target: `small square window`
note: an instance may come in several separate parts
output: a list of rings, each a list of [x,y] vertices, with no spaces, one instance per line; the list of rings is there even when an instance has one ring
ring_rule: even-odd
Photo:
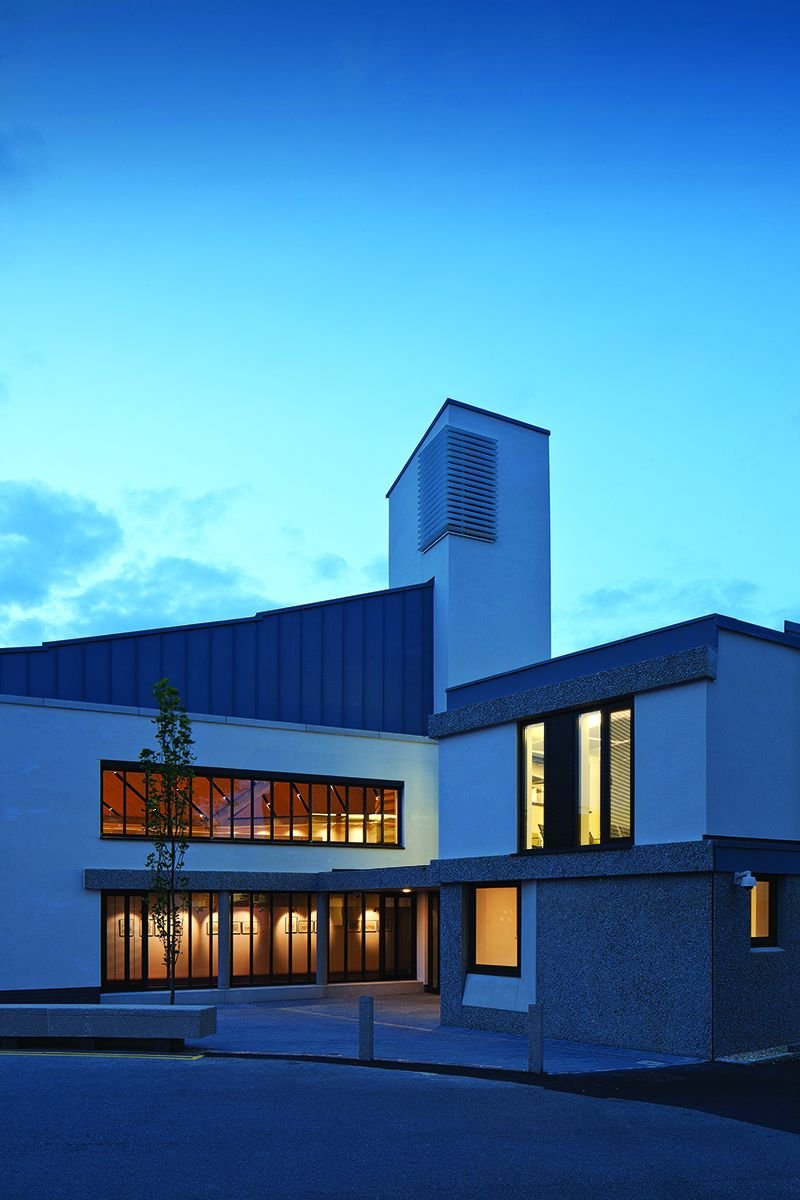
[[[760,877],[750,892],[750,922],[752,947],[774,946],[777,942],[776,909],[775,899],[776,885],[775,879]]]
[[[519,886],[487,886],[475,888],[473,893],[472,958],[471,969],[480,973],[518,975],[520,971],[519,942]]]

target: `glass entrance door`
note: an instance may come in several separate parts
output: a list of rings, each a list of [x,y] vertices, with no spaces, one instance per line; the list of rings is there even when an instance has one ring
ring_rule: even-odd
[[[331,893],[329,901],[329,982],[407,979],[416,979],[416,897],[412,894],[393,892]]]

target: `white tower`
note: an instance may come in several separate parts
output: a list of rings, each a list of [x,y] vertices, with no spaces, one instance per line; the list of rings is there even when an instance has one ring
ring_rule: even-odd
[[[537,427],[447,399],[389,491],[389,581],[391,588],[434,579],[434,704],[437,712],[446,709],[446,688],[550,657],[549,432]]]

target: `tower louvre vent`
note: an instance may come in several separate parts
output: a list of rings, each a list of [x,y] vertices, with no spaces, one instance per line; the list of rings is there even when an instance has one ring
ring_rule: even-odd
[[[418,549],[424,552],[447,533],[485,541],[494,541],[496,537],[497,471],[497,442],[493,439],[447,425],[431,441],[418,457]]]

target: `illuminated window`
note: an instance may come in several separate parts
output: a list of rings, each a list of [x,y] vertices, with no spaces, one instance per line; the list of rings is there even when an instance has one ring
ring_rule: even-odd
[[[750,893],[750,914],[751,946],[757,947],[775,945],[777,941],[775,894],[776,886],[774,879],[766,878],[758,878],[757,883]]]
[[[544,724],[539,722],[525,726],[524,734],[525,759],[526,767],[526,827],[527,835],[526,844],[528,848],[543,848],[545,844],[544,839],[544,808],[545,786],[544,757]]]
[[[186,832],[188,840],[271,842],[340,843],[352,845],[397,846],[400,838],[402,785],[371,781],[339,781],[214,772],[206,768],[194,768]],[[147,837],[147,779],[143,771],[132,764],[105,763],[101,772],[101,834],[116,837]]]
[[[231,897],[231,981],[233,986],[256,986],[289,983],[313,983],[316,977],[317,914],[313,896],[307,892],[282,893],[233,893]]]
[[[601,736],[602,716],[600,711],[579,714],[578,720],[578,758],[579,764],[578,795],[579,845],[597,845],[601,840]]]
[[[393,892],[352,892],[348,893],[332,893],[329,898],[329,940],[328,977],[331,982],[392,979],[415,979],[417,974],[416,945],[416,897],[413,893]]]
[[[471,969],[478,972],[497,974],[519,974],[519,886],[492,886],[474,888],[473,931],[473,951]]]
[[[166,987],[166,978],[163,945],[156,935],[156,926],[148,908],[148,895],[144,893],[104,893],[102,899],[101,986],[108,990],[141,990]],[[182,932],[179,956],[176,965],[176,984],[178,988],[207,987],[216,985],[217,969],[217,897],[215,893],[193,892],[186,896],[179,918]]]
[[[524,850],[565,849],[576,847],[607,845],[631,840],[632,833],[632,707],[616,704],[578,713],[562,713],[525,725],[523,729]]]

